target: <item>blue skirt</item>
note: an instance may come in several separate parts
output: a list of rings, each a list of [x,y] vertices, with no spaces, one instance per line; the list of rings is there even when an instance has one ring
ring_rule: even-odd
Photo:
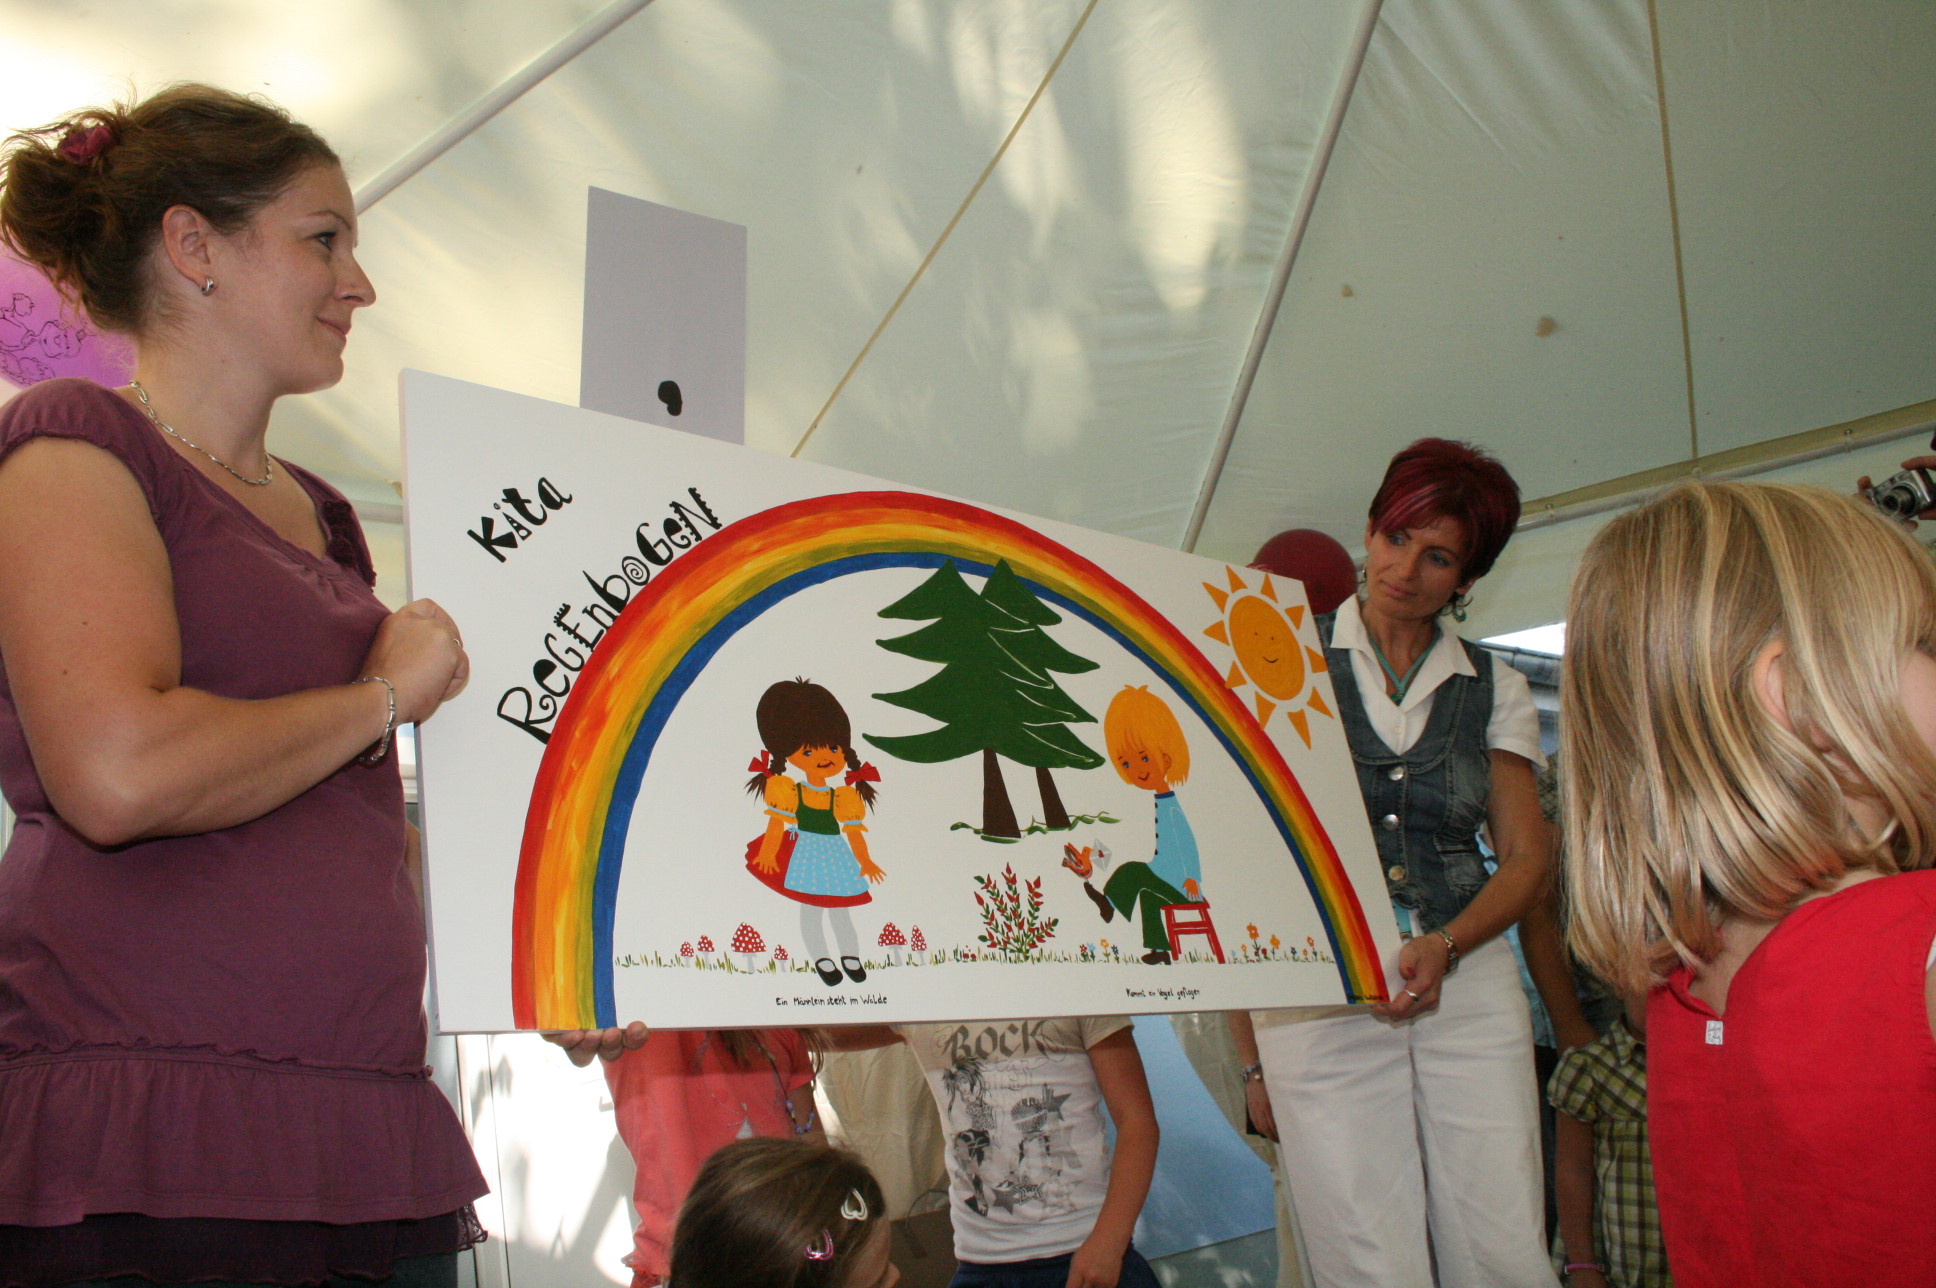
[[[844,836],[800,831],[786,871],[785,890],[799,894],[849,898],[868,894],[868,885],[851,846]]]

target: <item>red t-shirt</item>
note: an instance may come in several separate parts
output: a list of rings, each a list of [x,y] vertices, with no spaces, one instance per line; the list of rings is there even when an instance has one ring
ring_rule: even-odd
[[[738,1066],[715,1034],[695,1031],[656,1031],[645,1046],[605,1065],[605,1074],[613,1095],[618,1131],[637,1165],[633,1200],[639,1216],[632,1265],[639,1279],[666,1275],[672,1233],[677,1214],[704,1161],[720,1147],[744,1136],[794,1136],[797,1126],[789,1111],[788,1094],[812,1081],[814,1075],[808,1051],[796,1029],[768,1029],[756,1033],[772,1060],[756,1057],[748,1067]]]
[[[1805,903],[1787,916],[1744,963],[1730,984],[1725,1017],[1689,994],[1690,972],[1679,971],[1651,998],[1648,1015],[1650,1133],[1661,1222],[1675,1283],[1682,1288],[1751,1284],[1771,1288],[1926,1288],[1936,1281],[1936,1054],[1925,1003],[1925,977],[1936,925],[1936,871],[1869,880]]]

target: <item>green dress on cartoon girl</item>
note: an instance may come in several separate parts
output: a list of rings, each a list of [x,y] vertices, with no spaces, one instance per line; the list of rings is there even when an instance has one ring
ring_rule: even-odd
[[[864,815],[876,796],[877,771],[860,761],[851,747],[851,724],[837,700],[825,687],[800,679],[773,684],[761,697],[756,718],[765,748],[749,767],[754,773],[747,790],[762,797],[769,820],[764,834],[747,847],[747,865],[754,878],[801,905],[801,930],[815,969],[828,986],[838,985],[844,976],[858,983],[866,977],[849,908],[871,901],[870,884],[884,880],[884,872],[872,861],[865,839]],[[838,949],[837,960],[826,942],[830,926]],[[801,771],[804,783],[787,775],[788,766]],[[836,774],[845,774],[840,786],[829,784]]]

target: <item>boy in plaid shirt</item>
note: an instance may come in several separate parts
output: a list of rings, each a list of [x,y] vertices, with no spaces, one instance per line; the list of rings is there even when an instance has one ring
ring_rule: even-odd
[[[1624,1015],[1598,1040],[1563,1054],[1548,1087],[1548,1098],[1558,1112],[1556,1178],[1559,1232],[1567,1283],[1574,1288],[1672,1288],[1656,1203],[1648,1138],[1643,1001],[1629,999]]]

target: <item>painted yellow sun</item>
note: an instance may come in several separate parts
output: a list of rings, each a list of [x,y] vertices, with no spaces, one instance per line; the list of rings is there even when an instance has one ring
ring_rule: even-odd
[[[1252,695],[1259,724],[1266,725],[1280,707],[1307,747],[1312,745],[1307,710],[1335,718],[1314,680],[1327,669],[1322,652],[1303,644],[1299,634],[1307,612],[1305,605],[1282,606],[1269,573],[1261,573],[1261,585],[1254,591],[1234,568],[1227,568],[1229,588],[1202,583],[1223,616],[1203,633],[1231,648],[1235,656],[1225,683],[1235,691],[1248,682],[1257,691]]]

